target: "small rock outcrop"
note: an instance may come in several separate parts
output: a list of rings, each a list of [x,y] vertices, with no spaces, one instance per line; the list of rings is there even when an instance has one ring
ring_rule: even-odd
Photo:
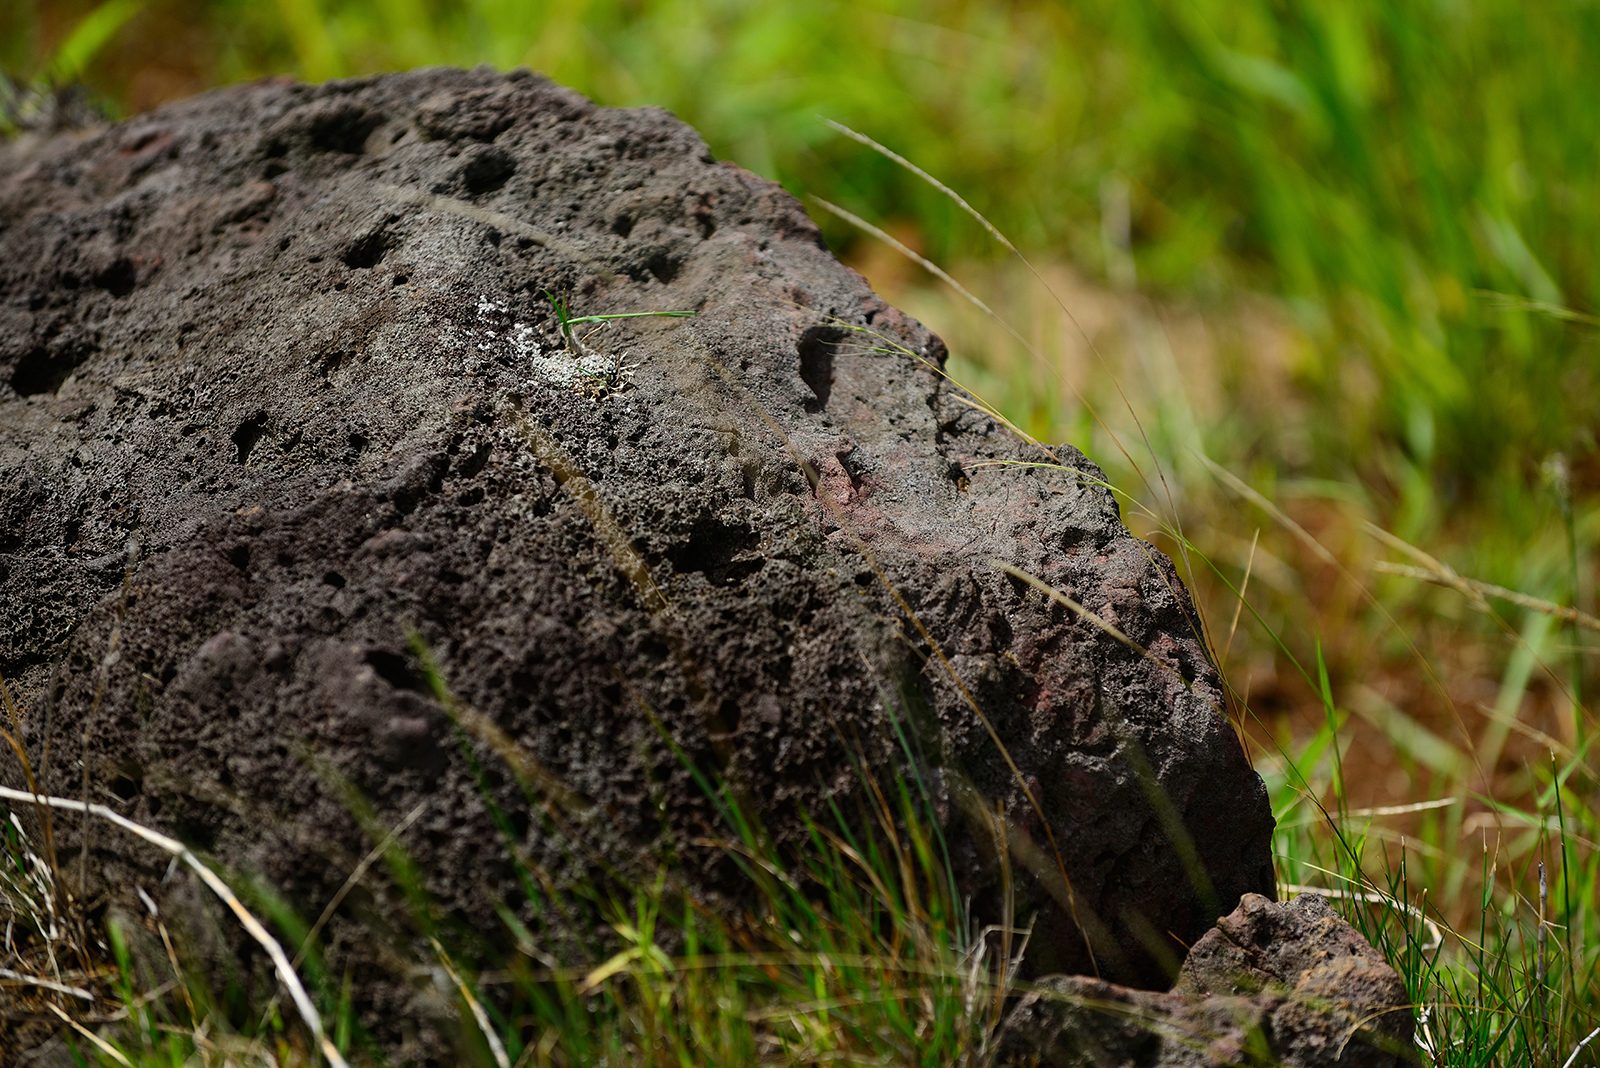
[[[1058,976],[1043,980],[1017,1005],[1005,1026],[1001,1062],[1055,1067],[1140,1065],[1144,1068],[1208,1068],[1238,1065],[1281,1065],[1291,1068],[1394,1068],[1417,1063],[1410,998],[1399,975],[1322,897],[1307,893],[1284,905],[1250,893],[1191,948],[1174,989],[1168,994],[1134,990],[1086,977]]]
[[[517,848],[556,880],[670,854],[705,895],[737,894],[734,865],[704,841],[727,833],[697,777],[725,778],[779,846],[806,841],[803,819],[858,790],[858,767],[917,772],[945,829],[961,890],[980,915],[1000,915],[999,841],[1015,856],[1017,916],[1037,912],[1035,967],[1165,986],[1162,964],[1250,893],[1273,896],[1268,798],[1234,734],[1191,601],[1169,559],[1127,531],[1099,469],[1069,445],[1047,452],[1022,441],[942,377],[943,345],[834,260],[799,203],[777,186],[712,158],[695,132],[659,109],[606,109],[528,72],[430,70],[311,86],[278,81],[220,90],[105,128],[0,147],[0,669],[25,699],[25,743],[47,790],[91,795],[265,881],[310,916],[333,896],[373,838],[422,806],[405,840],[441,913],[492,938],[501,903],[536,931],[560,926],[522,893],[489,809],[505,812]],[[115,835],[95,834],[90,873],[115,894],[159,890],[166,861]],[[328,943],[359,958],[377,905],[353,893],[329,926]],[[531,775],[594,852],[578,857],[529,806],[516,777]],[[385,995],[378,964],[361,973],[368,1025],[380,1033],[411,995]],[[462,744],[416,650],[422,646],[478,729]],[[1000,564],[1063,592],[1143,647],[1137,652]],[[502,742],[527,758],[512,775]],[[21,785],[8,752],[0,778]]]

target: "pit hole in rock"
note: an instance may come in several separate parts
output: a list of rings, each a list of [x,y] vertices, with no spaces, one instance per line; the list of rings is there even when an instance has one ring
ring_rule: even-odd
[[[266,413],[262,412],[242,422],[231,437],[237,449],[237,463],[244,466],[248,461],[249,457],[264,433],[267,421]]]
[[[738,730],[741,720],[740,710],[737,702],[731,699],[726,699],[721,702],[719,709],[719,717],[726,733],[733,734]]]
[[[310,125],[307,132],[314,147],[324,152],[338,152],[358,155],[363,153],[366,141],[371,134],[382,122],[382,118],[358,108],[340,108],[318,116]]]
[[[241,543],[230,550],[227,555],[230,564],[242,572],[247,571],[251,557],[249,545]]]
[[[472,155],[461,169],[461,177],[464,189],[470,195],[479,195],[500,189],[516,171],[516,162],[510,154],[498,148],[491,148]]]
[[[646,266],[652,275],[663,284],[670,284],[677,276],[681,269],[681,262],[679,258],[663,252],[653,256],[647,261]]]
[[[814,399],[805,403],[807,412],[815,413],[825,409],[829,401],[834,378],[834,357],[845,336],[845,331],[835,327],[814,326],[805,330],[798,347],[801,378],[814,395]]]
[[[380,229],[357,239],[346,248],[341,257],[345,264],[354,269],[369,269],[380,263],[388,250],[389,242],[386,234]]]
[[[17,363],[11,377],[11,386],[19,395],[28,396],[57,392],[67,379],[88,355],[87,351],[80,352],[52,354],[42,345],[29,350]]]
[[[215,816],[214,811],[207,806],[204,817],[199,818],[189,813],[185,813],[174,820],[172,824],[176,835],[180,840],[196,849],[209,852],[215,846],[218,829],[211,821]]]
[[[373,669],[377,675],[397,689],[423,692],[424,688],[423,681],[413,669],[407,658],[395,653],[383,650],[369,650],[364,656],[365,663]]]
[[[715,586],[738,580],[760,569],[765,561],[759,559],[741,560],[734,559],[760,538],[753,528],[743,523],[724,523],[712,516],[702,516],[694,525],[685,541],[667,552],[667,557],[678,574],[701,573]]]
[[[138,795],[142,788],[142,770],[137,768],[129,768],[121,771],[114,777],[109,785],[110,790],[119,800],[126,802]]]
[[[91,280],[95,286],[106,291],[119,298],[127,296],[136,287],[136,269],[130,260],[122,258],[95,274]]]
[[[347,360],[353,358],[356,354],[348,350],[335,348],[321,355],[318,361],[318,371],[322,378],[328,378],[345,364]]]
[[[340,574],[333,571],[325,573],[322,580],[324,584],[337,589],[343,589],[346,585],[346,579]]]
[[[520,842],[525,840],[531,823],[531,819],[525,810],[514,808],[506,817],[509,825],[513,841]],[[525,896],[519,893],[513,892],[505,897],[507,909],[515,909],[526,900]]]

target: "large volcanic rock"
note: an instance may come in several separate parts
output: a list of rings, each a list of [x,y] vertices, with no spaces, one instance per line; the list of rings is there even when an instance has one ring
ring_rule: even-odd
[[[0,149],[0,667],[27,698],[27,744],[50,789],[77,795],[85,753],[91,794],[267,880],[313,916],[366,848],[348,785],[386,826],[427,801],[407,840],[442,911],[493,932],[493,901],[523,902],[474,775],[407,642],[419,634],[459,700],[483,717],[473,735],[485,783],[532,857],[558,874],[572,865],[485,738],[498,728],[610,864],[672,853],[708,895],[729,888],[732,864],[698,840],[728,833],[694,775],[722,775],[779,844],[803,840],[802,818],[857,788],[856,757],[890,775],[914,753],[978,913],[999,916],[998,840],[1016,856],[1018,916],[1040,910],[1032,951],[1038,971],[1090,972],[1145,986],[1247,891],[1272,896],[1267,796],[1236,741],[1190,600],[1169,560],[1127,531],[1095,465],[1066,445],[1048,455],[1018,439],[941,378],[942,344],[834,261],[799,204],[775,185],[713,160],[695,132],[658,109],[607,110],[532,74],[434,70],[315,86],[271,82],[218,91],[97,131]],[[158,884],[165,860],[100,832],[91,865],[112,888]],[[1149,651],[1145,656],[993,563],[1010,564],[1061,590]],[[578,324],[566,343],[548,290],[580,315],[689,310],[696,316]]]

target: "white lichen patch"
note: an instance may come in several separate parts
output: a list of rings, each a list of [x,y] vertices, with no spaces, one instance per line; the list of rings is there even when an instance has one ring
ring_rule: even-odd
[[[463,367],[470,373],[479,373],[489,360],[515,367],[543,383],[598,398],[625,391],[637,365],[627,363],[626,354],[600,352],[579,342],[576,352],[564,345],[548,345],[537,326],[515,321],[507,302],[479,295],[474,325],[447,324],[439,335],[442,347],[459,352]]]

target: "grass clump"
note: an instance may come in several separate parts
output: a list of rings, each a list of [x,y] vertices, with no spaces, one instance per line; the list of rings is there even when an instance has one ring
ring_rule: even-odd
[[[352,809],[376,839],[374,849],[345,885],[386,875],[439,987],[448,987],[460,1028],[454,1044],[462,1062],[487,1066],[884,1063],[937,1066],[989,1064],[1007,990],[1026,944],[1026,932],[1005,928],[972,929],[916,782],[880,782],[858,765],[867,785],[857,812],[810,822],[810,850],[781,856],[740,810],[729,788],[703,780],[723,815],[727,839],[699,843],[728,851],[753,889],[736,915],[687,891],[664,856],[653,881],[634,884],[618,873],[561,892],[506,839],[524,884],[566,914],[601,918],[595,954],[573,960],[552,956],[551,943],[501,906],[505,954],[473,949],[470,967],[446,920],[436,914],[402,844],[414,813],[388,832],[352,797]],[[63,1038],[78,1063],[148,1067],[197,1064],[288,1066],[387,1062],[353,1015],[350,977],[329,971],[316,936],[339,897],[310,925],[267,888],[233,872],[239,895],[301,949],[294,959],[317,1006],[300,1021],[319,1020],[310,1033],[277,1003],[228,1005],[183,966],[183,950],[148,899],[149,916],[105,922],[105,940],[87,971],[56,974],[90,989],[35,979],[42,1001],[73,1028]],[[8,917],[36,919],[17,946],[56,928],[36,910],[54,900],[46,863],[11,837],[5,902]],[[434,676],[434,687],[456,719],[463,749],[473,766],[496,750]],[[141,940],[163,957],[141,959],[131,946]],[[19,888],[9,869],[21,862],[27,884]],[[497,823],[505,817],[485,792]],[[64,1012],[61,1000],[87,1001]],[[327,1043],[314,1039],[326,1020]]]
[[[1281,757],[1268,777],[1279,824],[1275,846],[1284,890],[1314,887],[1334,895],[1336,904],[1399,971],[1415,1006],[1420,1058],[1430,1065],[1569,1065],[1595,1062],[1584,1054],[1600,1024],[1600,928],[1594,909],[1600,898],[1600,854],[1595,845],[1600,824],[1570,781],[1584,770],[1571,756],[1528,771],[1536,786],[1522,804],[1500,802],[1491,797],[1448,794],[1397,806],[1351,806],[1339,749],[1349,714],[1329,702],[1325,727]]]

